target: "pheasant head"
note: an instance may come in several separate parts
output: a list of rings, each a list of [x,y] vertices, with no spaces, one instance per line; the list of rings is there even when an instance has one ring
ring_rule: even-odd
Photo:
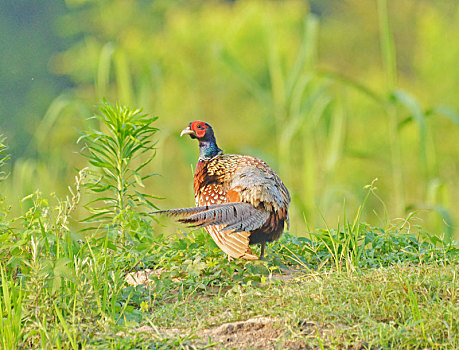
[[[189,126],[181,132],[181,136],[185,135],[189,135],[190,137],[199,141],[200,157],[198,157],[202,160],[206,160],[214,157],[219,154],[223,153],[221,149],[219,149],[217,145],[215,136],[212,128],[209,124],[202,121],[194,121],[189,123]]]

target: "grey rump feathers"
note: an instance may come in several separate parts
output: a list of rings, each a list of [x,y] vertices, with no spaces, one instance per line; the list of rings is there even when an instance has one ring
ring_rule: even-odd
[[[257,208],[248,203],[240,202],[234,203],[226,203],[204,206],[188,208],[157,211],[152,214],[165,214],[171,216],[186,216],[178,220],[183,223],[190,224],[195,227],[204,227],[212,225],[225,225],[222,230],[236,232],[252,231],[261,227],[268,219],[270,215],[268,212]]]

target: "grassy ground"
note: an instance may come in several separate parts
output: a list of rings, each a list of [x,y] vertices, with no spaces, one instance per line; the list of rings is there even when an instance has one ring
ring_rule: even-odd
[[[450,349],[457,347],[458,321],[457,249],[428,235],[394,231],[386,232],[361,224],[358,230],[335,233],[331,231],[317,231],[307,238],[285,234],[280,241],[271,245],[267,260],[254,262],[236,261],[229,262],[205,233],[200,231],[175,238],[153,237],[130,237],[131,241],[122,246],[113,241],[110,235],[93,236],[85,240],[80,237],[54,237],[43,231],[38,235],[22,232],[19,237],[10,231],[11,242],[3,242],[1,264],[2,278],[1,321],[0,325],[2,348],[54,348],[59,349],[104,348],[255,348],[266,349],[341,348],[345,349],[438,348]],[[352,231],[356,236],[357,246],[349,245]]]
[[[417,266],[400,265],[344,274],[329,271],[301,274],[287,281],[275,278],[264,285],[250,286],[238,284],[226,290],[206,291],[181,298],[177,297],[158,303],[152,307],[145,323],[150,326],[137,331],[155,334],[152,341],[151,335],[141,335],[131,330],[128,337],[124,338],[125,344],[155,342],[171,345],[197,345],[212,344],[219,348],[259,348],[263,349],[290,348],[355,348],[359,349],[400,348],[453,348],[457,341],[458,317],[456,270],[452,265],[430,264]],[[233,323],[242,320],[250,320],[244,323]],[[255,322],[261,316],[265,317]]]

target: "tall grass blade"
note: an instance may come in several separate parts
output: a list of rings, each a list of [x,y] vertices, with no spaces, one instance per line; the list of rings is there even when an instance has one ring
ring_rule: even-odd
[[[385,73],[386,73],[386,88],[387,92],[393,91],[397,83],[397,76],[396,55],[392,32],[390,28],[388,10],[388,5],[387,0],[378,0],[377,3],[379,22],[380,40],[381,50]]]
[[[102,99],[103,97],[108,95],[108,89],[110,78],[111,63],[113,58],[113,55],[115,51],[115,45],[111,42],[107,42],[103,47],[100,54],[98,64],[97,77],[95,83],[95,87],[98,99]]]
[[[381,53],[386,79],[386,97],[387,113],[389,120],[389,136],[391,151],[391,163],[393,183],[394,184],[395,210],[396,215],[403,215],[406,206],[405,201],[401,154],[400,145],[400,136],[398,130],[398,126],[399,120],[397,107],[390,98],[397,84],[397,75],[396,54],[389,22],[388,7],[387,0],[377,0],[378,9]]]
[[[1,290],[0,307],[0,344],[2,349],[15,349],[19,343],[23,333],[22,328],[22,311],[23,295],[22,288],[5,273],[4,265],[0,263]]]
[[[129,105],[133,104],[134,93],[132,85],[130,69],[129,68],[128,58],[122,49],[118,48],[114,56],[115,73],[119,99],[123,104]]]

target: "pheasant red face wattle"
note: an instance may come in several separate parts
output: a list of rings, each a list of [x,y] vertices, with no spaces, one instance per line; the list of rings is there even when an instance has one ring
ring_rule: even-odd
[[[205,137],[208,127],[208,125],[204,122],[200,121],[197,121],[190,123],[190,128],[196,133],[197,139],[198,137],[200,139]]]

